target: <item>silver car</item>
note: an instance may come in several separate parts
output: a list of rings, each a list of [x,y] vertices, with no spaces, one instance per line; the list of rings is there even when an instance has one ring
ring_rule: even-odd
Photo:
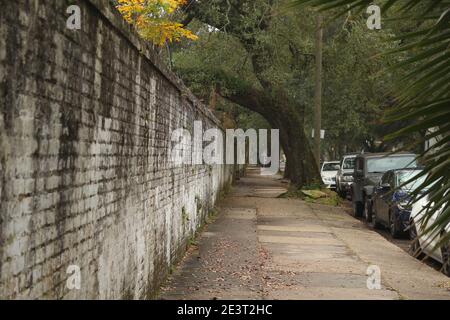
[[[341,164],[337,161],[325,161],[322,166],[321,169],[321,175],[323,182],[326,186],[327,188],[335,190],[336,186],[336,182],[335,180],[337,172],[339,168],[339,164]]]
[[[346,198],[351,192],[351,186],[353,182],[353,175],[355,163],[356,154],[347,154],[349,155],[344,155],[340,163],[340,167],[337,173],[336,178],[336,191],[341,197]]]

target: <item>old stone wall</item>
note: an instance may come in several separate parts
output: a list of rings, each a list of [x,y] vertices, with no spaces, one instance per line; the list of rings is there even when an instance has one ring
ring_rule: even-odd
[[[214,205],[222,188],[231,183],[233,167],[227,166],[190,165],[176,166],[169,160],[172,130],[182,127],[192,131],[194,120],[202,120],[204,129],[219,126],[213,115],[199,103],[175,76],[164,68],[151,48],[139,39],[106,0],[19,0],[1,1],[0,20],[0,298],[150,298],[166,276],[171,265],[184,251],[186,244]],[[66,29],[67,7],[73,3],[81,8],[81,30]],[[79,290],[67,288],[68,268],[72,264],[81,270],[81,286]]]

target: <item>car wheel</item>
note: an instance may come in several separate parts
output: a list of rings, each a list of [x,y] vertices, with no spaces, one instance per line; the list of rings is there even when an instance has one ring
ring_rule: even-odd
[[[411,243],[409,249],[411,255],[419,259],[423,258],[423,253],[420,244],[416,227],[414,220],[410,222],[409,232],[409,236],[411,240]]]
[[[391,235],[394,238],[399,238],[401,234],[401,232],[399,229],[398,231],[397,222],[395,218],[395,215],[391,213],[389,213],[389,227]]]
[[[445,275],[450,276],[450,242],[445,245],[441,247],[441,249],[443,264],[442,270]]]
[[[364,209],[363,203],[359,201],[353,201],[353,213],[355,217],[361,217]]]
[[[343,193],[340,187],[340,183],[337,182],[336,187],[336,192],[341,198],[345,197],[343,195]]]
[[[377,221],[377,216],[375,211],[372,206],[372,215],[371,222],[370,224],[372,228],[377,229],[381,229],[382,225]]]
[[[346,192],[341,190],[339,190],[339,194],[341,198],[346,199]]]
[[[363,215],[365,220],[368,222],[371,222],[372,220],[372,203],[371,201],[367,199],[365,202],[364,211]]]

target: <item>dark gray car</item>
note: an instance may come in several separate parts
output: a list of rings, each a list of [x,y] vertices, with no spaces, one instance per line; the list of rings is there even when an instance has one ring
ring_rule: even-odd
[[[365,153],[357,156],[355,161],[354,178],[354,182],[352,186],[352,194],[353,212],[356,217],[360,217],[364,214],[364,218],[370,222],[372,217],[371,210],[372,200],[371,198],[375,187],[379,182],[383,174],[388,171],[391,170],[407,168],[413,168],[417,167],[416,158],[416,154],[406,153],[398,153],[394,154],[388,153]]]

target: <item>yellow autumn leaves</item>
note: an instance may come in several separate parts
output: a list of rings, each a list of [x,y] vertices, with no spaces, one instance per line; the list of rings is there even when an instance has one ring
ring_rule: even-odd
[[[153,43],[161,46],[167,42],[179,41],[184,38],[196,40],[198,37],[190,31],[185,29],[183,25],[177,22],[171,21],[170,16],[179,6],[186,4],[187,0],[117,0],[117,7],[120,12],[128,23],[134,25],[139,34],[145,39],[153,42]]]

